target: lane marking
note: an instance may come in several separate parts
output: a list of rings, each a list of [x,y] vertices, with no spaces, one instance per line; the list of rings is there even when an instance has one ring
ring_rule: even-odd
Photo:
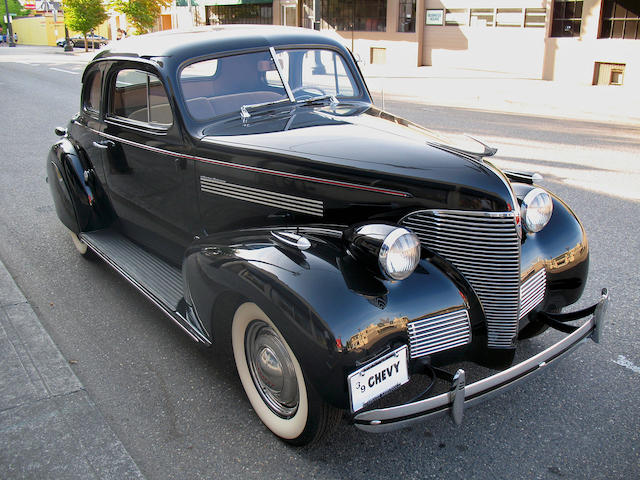
[[[57,71],[71,74],[75,75],[79,75],[79,72],[70,71],[70,70],[61,69],[54,67],[50,67],[51,70],[53,70]]]
[[[41,64],[36,63],[32,63],[28,61],[20,60],[19,60],[16,62],[21,64],[28,65],[36,67],[34,66],[38,66]]]
[[[624,356],[623,355],[619,355],[617,359],[618,360],[613,360],[613,362],[628,369],[637,374],[640,374],[640,367],[639,367],[635,365],[628,359]]]

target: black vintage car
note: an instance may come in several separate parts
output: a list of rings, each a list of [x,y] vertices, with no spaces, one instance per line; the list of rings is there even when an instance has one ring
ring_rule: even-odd
[[[194,341],[222,351],[230,345],[247,396],[260,419],[277,436],[295,445],[315,441],[346,413],[351,422],[365,431],[385,431],[449,411],[460,423],[464,407],[540,371],[589,336],[598,342],[608,298],[606,289],[595,306],[575,313],[559,313],[582,295],[588,272],[588,243],[582,226],[565,203],[536,184],[535,174],[499,171],[488,159],[496,151],[479,143],[477,149],[461,149],[417,125],[376,108],[351,54],[339,41],[310,30],[252,26],[229,26],[200,31],[160,33],[124,40],[99,53],[84,71],[80,110],[52,147],[47,160],[48,179],[58,214],[81,254],[100,256],[152,301]],[[562,340],[534,356],[511,367],[519,340],[538,334],[550,326],[567,333]],[[466,385],[465,370],[454,367],[461,360],[498,369],[495,374]],[[587,317],[581,327],[566,323]]]

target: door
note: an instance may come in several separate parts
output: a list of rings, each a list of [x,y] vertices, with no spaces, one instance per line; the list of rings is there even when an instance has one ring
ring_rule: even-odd
[[[106,76],[109,99],[103,137],[106,175],[110,198],[117,217],[120,230],[131,239],[177,265],[181,263],[184,250],[193,238],[193,217],[196,213],[194,202],[186,202],[185,181],[190,171],[193,176],[193,161],[186,158],[180,130],[174,121],[173,109],[159,76],[147,70],[148,66],[128,63],[114,66]]]

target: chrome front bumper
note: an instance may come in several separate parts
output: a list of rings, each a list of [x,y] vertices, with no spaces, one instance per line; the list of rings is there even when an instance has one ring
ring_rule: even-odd
[[[603,288],[600,301],[594,306],[592,317],[581,326],[560,341],[536,355],[508,369],[469,385],[465,384],[465,372],[461,369],[455,373],[449,392],[411,403],[385,408],[381,408],[362,412],[355,415],[353,420],[357,428],[371,432],[384,432],[406,427],[430,417],[450,413],[457,424],[461,423],[465,408],[480,402],[528,379],[555,363],[589,337],[597,344],[600,340],[610,294]]]

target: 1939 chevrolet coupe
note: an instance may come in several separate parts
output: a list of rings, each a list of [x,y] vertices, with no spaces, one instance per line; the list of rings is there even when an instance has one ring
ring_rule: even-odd
[[[100,256],[154,303],[196,342],[217,348],[230,344],[243,388],[260,419],[278,437],[298,446],[318,439],[347,411],[351,422],[364,431],[386,431],[448,411],[459,424],[466,406],[533,375],[589,337],[598,342],[608,300],[606,289],[594,306],[577,312],[559,313],[582,295],[588,272],[588,245],[583,227],[565,203],[534,183],[538,177],[529,173],[500,171],[486,159],[496,151],[479,143],[477,149],[462,149],[423,128],[374,107],[370,95],[352,55],[339,41],[311,30],[253,26],[229,26],[197,31],[152,34],[115,43],[97,55],[84,71],[80,110],[52,147],[47,160],[48,179],[58,215],[80,253]],[[512,366],[519,339],[535,336],[550,326],[568,334],[563,339],[530,358]],[[497,373],[467,384],[464,370],[451,367],[462,360],[497,369]],[[581,327],[566,323],[586,317]]]

